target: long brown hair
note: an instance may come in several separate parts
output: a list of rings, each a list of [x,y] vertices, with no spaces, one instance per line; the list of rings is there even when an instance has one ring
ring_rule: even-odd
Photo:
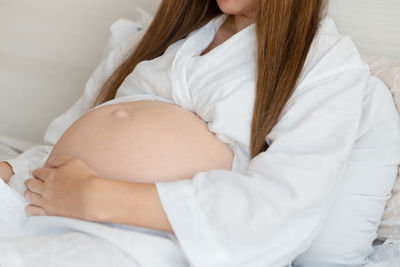
[[[268,149],[268,145],[265,141],[266,136],[277,122],[280,114],[293,92],[304,65],[313,40],[318,30],[324,4],[324,0],[257,0],[256,30],[258,47],[258,75],[251,130],[251,158]],[[115,71],[103,85],[93,105],[96,106],[114,98],[118,89],[127,76],[133,71],[137,64],[144,60],[151,60],[162,55],[171,44],[186,37],[190,33],[204,25],[223,12],[219,8],[216,0],[163,0],[150,26],[133,52]]]

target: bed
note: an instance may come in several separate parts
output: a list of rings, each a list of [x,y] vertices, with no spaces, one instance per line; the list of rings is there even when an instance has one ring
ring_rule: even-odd
[[[35,4],[22,0],[0,0],[0,19],[4,22],[0,28],[0,35],[7,37],[0,44],[0,87],[5,89],[0,90],[0,160],[16,157],[21,152],[37,144],[41,144],[41,139],[50,121],[67,109],[80,95],[85,82],[103,55],[110,24],[121,17],[136,21],[149,19],[143,10],[152,14],[156,10],[159,0],[133,1],[107,1],[103,0],[71,1],[53,1],[45,0],[35,1]],[[334,0],[329,4],[329,14],[335,19],[340,31],[351,36],[367,60],[373,64],[377,62],[388,62],[383,59],[400,60],[400,2],[396,0],[387,0],[383,3],[377,0]],[[400,241],[388,240],[384,243],[376,241],[368,267],[400,266]],[[20,109],[15,108],[15,103],[20,103]],[[32,47],[26,50],[22,44]],[[16,79],[22,75],[25,79]],[[144,8],[137,11],[136,7]],[[28,21],[30,26],[25,27]],[[40,36],[40,42],[36,37]]]

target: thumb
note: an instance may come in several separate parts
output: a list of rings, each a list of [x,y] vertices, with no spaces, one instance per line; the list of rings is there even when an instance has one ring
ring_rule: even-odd
[[[49,163],[52,167],[56,168],[61,167],[61,166],[66,164],[73,159],[72,157],[60,155],[56,155],[58,156],[53,156],[49,159]]]

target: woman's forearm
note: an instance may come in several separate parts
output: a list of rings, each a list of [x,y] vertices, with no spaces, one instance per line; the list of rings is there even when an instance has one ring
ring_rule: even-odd
[[[173,232],[172,228],[164,211],[155,184],[134,183],[120,180],[105,179],[98,176],[96,172],[81,160],[67,156],[59,155],[49,161],[49,168],[37,168],[31,174],[35,177],[25,180],[26,189],[24,196],[30,203],[26,209],[27,216],[40,216],[44,215],[68,217],[91,221],[125,224],[150,228],[164,231]]]
[[[5,183],[8,183],[10,179],[14,174],[12,167],[10,166],[8,162],[3,161],[1,162],[0,163],[0,178],[2,178]]]
[[[172,228],[164,211],[155,184],[137,183],[100,178],[95,180],[93,187],[90,194],[93,194],[92,202],[89,206],[89,220],[96,221],[131,225],[150,228],[164,231],[173,232]]]

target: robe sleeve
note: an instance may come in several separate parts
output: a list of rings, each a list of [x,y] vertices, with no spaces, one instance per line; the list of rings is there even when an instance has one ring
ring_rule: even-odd
[[[35,146],[23,152],[17,158],[6,160],[11,166],[15,174],[26,171],[32,171],[43,166],[52,149],[58,140],[69,127],[75,121],[91,109],[92,103],[97,95],[99,90],[106,80],[131,52],[139,42],[145,31],[138,27],[136,23],[127,24],[128,28],[123,31],[121,28],[121,20],[119,20],[111,26],[111,37],[106,50],[108,55],[103,61],[95,70],[87,82],[82,96],[65,112],[52,121],[46,131],[43,140],[45,144]],[[117,45],[115,44],[116,40],[120,43]]]
[[[193,266],[282,266],[291,263],[296,257],[307,249],[326,219],[339,183],[356,139],[362,111],[363,97],[369,75],[368,67],[364,64],[349,65],[332,69],[303,83],[296,93],[288,102],[277,123],[265,139],[271,147],[251,160],[247,169],[241,173],[220,169],[197,173],[191,180],[156,183],[160,199],[179,243]]]

